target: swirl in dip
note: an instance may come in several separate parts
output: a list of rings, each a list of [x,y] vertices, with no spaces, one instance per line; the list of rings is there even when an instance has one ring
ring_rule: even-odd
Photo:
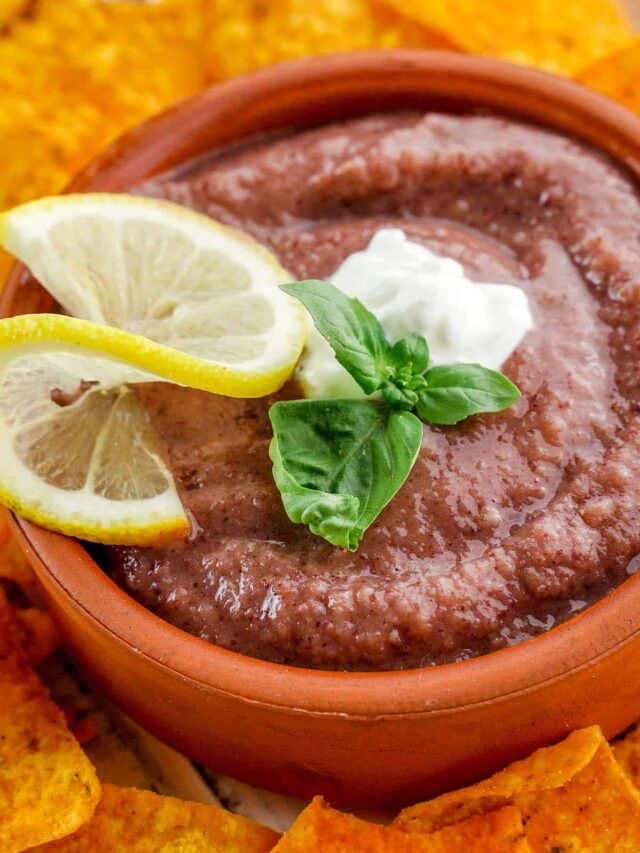
[[[191,540],[160,548],[110,548],[110,566],[117,582],[143,604],[177,626],[227,648],[277,662],[327,669],[382,670],[423,666],[459,660],[520,641],[545,630],[607,593],[635,569],[640,545],[640,352],[640,199],[630,179],[603,156],[566,137],[498,118],[397,113],[354,120],[226,151],[139,188],[144,193],[177,201],[245,230],[270,247],[296,279],[331,276],[347,256],[365,247],[380,227],[400,227],[410,239],[459,262],[474,281],[516,284],[526,292],[535,325],[501,369],[522,389],[522,399],[501,414],[476,416],[455,427],[425,426],[421,453],[408,481],[366,534],[357,553],[342,552],[287,519],[271,475],[268,410],[273,400],[302,396],[293,381],[272,399],[234,400],[168,385],[139,386],[139,393],[161,438],[195,528]]]

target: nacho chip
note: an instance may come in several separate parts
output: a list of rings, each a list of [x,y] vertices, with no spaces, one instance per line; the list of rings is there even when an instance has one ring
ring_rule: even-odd
[[[29,0],[0,0],[0,28],[6,28],[10,26],[12,22],[27,10],[29,4]]]
[[[5,517],[0,514],[0,586],[13,606],[12,618],[18,634],[18,642],[25,654],[25,661],[33,666],[37,666],[45,660],[59,647],[61,639],[57,628],[50,613],[40,605],[41,594],[37,580],[26,558],[15,539],[10,536],[8,525],[2,527]],[[8,535],[4,541],[5,529]]]
[[[200,89],[204,83],[201,52],[201,0],[165,0],[158,4],[106,3],[89,0],[37,0],[32,15],[13,24],[9,37],[0,40],[0,137],[3,143],[3,171],[0,183],[0,209],[62,189],[70,178],[100,150],[125,130],[177,100]]]
[[[578,78],[583,84],[595,89],[628,107],[635,112],[640,113],[640,86],[638,82],[640,78],[640,38],[637,38],[629,47],[610,56],[584,71]]]
[[[21,645],[28,663],[32,666],[37,666],[42,663],[55,652],[60,645],[61,639],[59,632],[49,612],[38,607],[14,608],[14,615],[20,634]]]
[[[279,836],[275,832],[248,819],[233,814],[219,807],[187,802],[146,791],[104,784],[100,802],[92,819],[71,837],[35,848],[42,853],[112,853],[123,851],[130,853],[234,853],[266,853],[272,849]]]
[[[17,656],[24,662],[24,656],[21,649],[21,639],[19,630],[14,618],[14,612],[4,589],[0,585],[0,664],[6,659]]]
[[[611,744],[615,758],[632,781],[636,787],[640,787],[640,723],[628,731],[620,738],[616,740]]]
[[[38,583],[26,557],[13,537],[9,536],[0,545],[0,583],[5,582],[9,585],[15,585],[21,593],[26,603],[37,603],[39,592]],[[0,531],[0,542],[2,535]]]
[[[443,795],[433,800],[406,809],[394,820],[394,825],[409,831],[432,832],[475,814],[483,813],[511,803],[519,793],[535,793],[552,788],[557,788],[569,781],[590,763],[599,747],[605,742],[599,727],[591,727],[573,733],[559,744],[536,751],[530,757],[512,764],[488,779],[469,787]]]
[[[485,813],[508,804],[516,805],[522,813],[526,836],[533,853],[547,853],[551,850],[602,853],[640,850],[640,797],[617,763],[609,746],[597,727],[577,731],[556,746],[539,750],[529,758],[514,764],[484,782],[404,810],[393,825],[408,832],[432,832],[473,814]]]
[[[314,4],[304,0],[279,0],[273,3],[259,3],[254,0],[215,0],[211,3],[205,26],[205,38],[208,76],[227,77],[280,61],[325,53],[377,47],[417,47],[443,49],[455,49],[456,42],[447,35],[401,15],[379,3],[366,0],[327,0],[323,3]]]
[[[0,744],[0,849],[5,853],[14,853],[72,833],[90,818],[99,798],[100,788],[94,769],[86,756],[67,728],[63,716],[34,672],[24,661],[17,639],[18,633],[12,621],[10,607],[4,594],[0,592]]]
[[[583,851],[590,853],[637,853],[640,849],[640,796],[616,761],[609,745],[605,742],[597,751],[592,762],[568,783],[558,789],[546,791],[537,797],[517,798],[526,825],[525,834],[534,853],[556,848],[560,850]]]
[[[411,0],[382,0],[385,4],[399,13],[432,29],[439,30],[457,43],[462,49],[527,65],[532,65],[561,74],[573,75],[609,53],[625,46],[633,36],[633,27],[616,0],[534,0],[513,5],[512,0],[456,0],[430,0],[426,2]]]
[[[274,849],[274,853],[309,853],[316,850],[325,853],[405,853],[469,853],[469,849],[490,850],[494,853],[527,853],[530,849],[524,837],[522,819],[518,809],[511,807],[462,822],[429,836],[408,835],[390,828],[364,821],[333,809],[317,796],[302,813]]]

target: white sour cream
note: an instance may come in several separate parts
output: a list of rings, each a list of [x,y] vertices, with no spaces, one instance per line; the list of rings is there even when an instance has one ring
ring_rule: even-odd
[[[425,337],[430,348],[431,364],[474,363],[498,370],[514,351],[533,324],[526,294],[519,287],[503,284],[479,283],[467,278],[461,265],[451,258],[439,256],[408,238],[401,229],[385,228],[376,233],[365,250],[350,255],[330,279],[333,284],[348,295],[357,298],[379,319],[391,344],[413,332]],[[314,328],[310,334],[306,349],[298,369],[298,376],[308,397],[363,397],[364,393],[336,359],[332,349]]]

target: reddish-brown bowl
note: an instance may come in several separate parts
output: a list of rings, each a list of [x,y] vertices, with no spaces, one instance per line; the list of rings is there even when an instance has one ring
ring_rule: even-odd
[[[465,662],[422,670],[372,674],[317,672],[264,662],[215,647],[172,627],[133,601],[105,575],[81,544],[15,518],[15,527],[74,655],[97,685],[137,721],[167,742],[207,765],[258,785],[302,796],[322,793],[337,803],[387,804],[407,802],[464,784],[580,726],[598,723],[612,736],[640,717],[640,576],[631,577],[615,592],[565,624],[523,644]],[[609,101],[577,85],[545,74],[483,59],[416,51],[388,51],[335,56],[279,66],[215,87],[138,128],[103,154],[74,182],[73,190],[124,191],[143,179],[216,148],[262,132],[307,126],[371,111],[410,108],[462,111],[490,110],[574,134],[606,152],[640,178],[640,120]],[[0,308],[5,314],[47,310],[51,299],[17,266],[10,277]]]

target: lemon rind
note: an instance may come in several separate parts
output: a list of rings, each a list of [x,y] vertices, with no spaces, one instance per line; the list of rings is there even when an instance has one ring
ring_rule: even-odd
[[[159,381],[165,381],[220,395],[239,398],[254,398],[264,396],[277,391],[293,373],[297,359],[292,364],[288,362],[264,372],[250,373],[185,353],[135,334],[109,326],[104,326],[64,315],[50,314],[32,314],[0,320],[0,351],[15,348],[15,357],[47,345],[56,350],[66,349],[84,355],[101,355],[153,375]],[[303,335],[300,335],[299,350],[303,345]]]

